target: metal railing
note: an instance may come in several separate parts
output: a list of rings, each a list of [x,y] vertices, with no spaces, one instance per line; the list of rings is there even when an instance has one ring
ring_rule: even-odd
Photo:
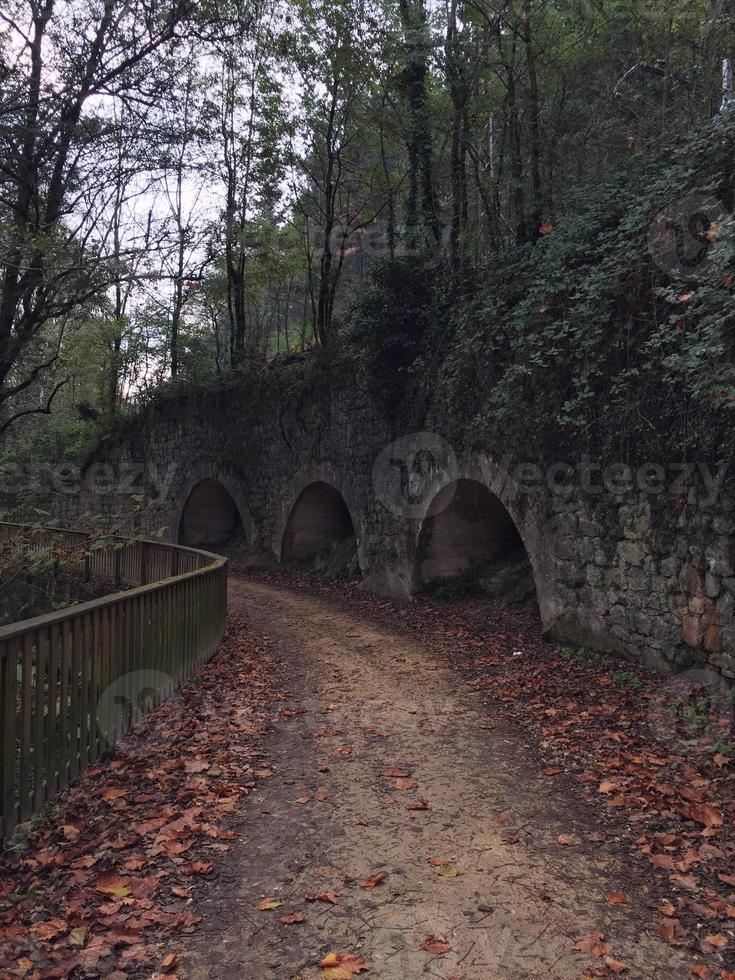
[[[90,539],[82,532],[0,523],[0,547],[21,540],[40,550],[55,547],[70,550],[67,560],[83,577],[102,576],[129,589],[0,628],[0,841],[8,841],[17,825],[37,813],[89,765],[97,760],[149,710],[168,698],[197,665],[207,660],[221,639],[226,615],[227,560],[210,553],[155,541],[115,539],[101,546],[85,547]]]

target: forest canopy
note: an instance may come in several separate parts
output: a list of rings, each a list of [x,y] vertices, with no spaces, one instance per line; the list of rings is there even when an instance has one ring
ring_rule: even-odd
[[[682,447],[714,452],[728,434],[735,393],[733,366],[733,10],[726,0],[368,0],[358,3],[288,0],[7,0],[0,14],[0,435],[4,460],[23,452],[30,439],[54,459],[79,454],[92,439],[173,386],[211,384],[303,351],[354,356],[387,406],[400,405],[408,386],[424,390],[415,405],[439,398],[477,434],[492,430],[541,451],[551,442],[594,448],[606,427],[619,448],[658,441],[661,427]]]

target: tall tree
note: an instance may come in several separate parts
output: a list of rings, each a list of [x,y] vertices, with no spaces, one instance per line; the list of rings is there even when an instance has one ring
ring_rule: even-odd
[[[108,135],[112,127],[104,105],[115,99],[139,106],[156,98],[156,73],[151,68],[159,50],[175,42],[190,10],[187,0],[166,0],[152,8],[145,0],[133,0],[123,5],[106,0],[16,0],[2,15],[8,43],[17,55],[6,65],[0,116],[0,365],[0,406],[31,386],[58,357],[58,349],[42,360],[33,359],[31,345],[48,323],[63,321],[74,309],[109,283],[107,238],[98,234],[97,220],[109,186],[106,165]],[[50,412],[54,391],[39,411]]]

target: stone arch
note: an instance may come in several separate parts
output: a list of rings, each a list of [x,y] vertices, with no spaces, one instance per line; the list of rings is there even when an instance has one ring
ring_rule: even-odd
[[[252,542],[253,530],[251,518],[241,487],[241,478],[233,471],[202,461],[189,469],[186,482],[178,496],[179,506],[170,529],[170,538],[181,544],[214,547],[241,535],[247,542]]]
[[[457,576],[475,564],[480,564],[503,558],[524,548],[522,538],[505,506],[482,482],[468,479],[458,479],[444,486],[433,498],[421,526],[416,550],[416,572],[417,584],[424,584]]]
[[[492,551],[493,529],[497,548],[521,543],[530,562],[541,618],[544,625],[550,623],[556,613],[553,584],[545,552],[540,546],[543,516],[516,484],[505,467],[489,456],[478,454],[462,459],[451,479],[438,482],[427,496],[423,516],[415,528],[411,550],[411,592],[417,592],[423,587],[421,563],[426,560],[425,549],[431,521],[444,504],[453,504],[458,484],[473,484],[483,489],[475,491],[475,503],[490,502],[480,523],[485,529],[485,547]],[[460,511],[472,511],[472,494],[458,500]],[[479,560],[482,544],[469,546],[469,556],[475,555]]]
[[[295,561],[300,562],[310,561],[333,548],[351,546],[353,551],[357,551],[357,537],[352,516],[343,495],[329,482],[317,480],[310,483],[299,493],[290,510],[283,534],[280,552],[281,560],[285,562]]]

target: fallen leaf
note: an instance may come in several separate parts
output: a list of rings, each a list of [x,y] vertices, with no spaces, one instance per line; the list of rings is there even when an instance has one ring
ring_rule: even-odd
[[[435,867],[436,874],[443,877],[456,877],[461,875],[461,871],[453,863],[444,863]]]
[[[112,895],[118,897],[128,897],[131,893],[128,879],[113,875],[100,876],[95,883],[95,890],[104,894]]]
[[[387,877],[387,873],[385,871],[369,876],[361,881],[361,887],[367,889],[373,888],[385,881]]]
[[[579,937],[576,941],[573,948],[578,951],[586,953],[598,959],[608,952],[608,945],[605,941],[604,933],[596,930]]]
[[[668,941],[672,941],[676,938],[677,930],[680,926],[679,920],[675,918],[670,918],[658,924],[656,929],[656,933]]]
[[[604,956],[604,963],[613,973],[618,974],[623,972],[627,969],[622,963],[609,956]]]
[[[213,862],[197,861],[192,861],[182,866],[182,871],[187,874],[199,874],[204,875],[209,874],[212,870],[213,866]]]
[[[121,788],[113,788],[111,787],[104,790],[101,795],[103,800],[108,801],[114,801],[127,795],[127,789]]]
[[[273,910],[281,907],[284,903],[284,899],[274,898],[267,898],[258,903],[258,909],[263,910]]]
[[[670,855],[660,854],[655,855],[648,855],[649,861],[656,867],[673,870],[676,866],[674,859]]]
[[[679,813],[686,818],[701,824],[706,827],[718,827],[723,825],[724,821],[723,815],[713,806],[706,804],[693,804],[681,804],[676,808]]]
[[[331,952],[320,963],[324,980],[349,980],[354,975],[368,970],[363,958],[357,956]]]
[[[334,905],[338,904],[338,893],[330,892],[323,892],[321,893],[308,893],[304,896],[307,901],[314,902],[318,901],[324,903]]]
[[[451,945],[444,940],[433,935],[431,935],[426,937],[420,948],[436,955],[440,955],[450,951],[452,949]]]
[[[628,903],[628,900],[625,894],[620,892],[610,892],[607,897],[609,904],[616,905],[624,905]]]
[[[280,920],[284,925],[288,925],[300,923],[304,922],[305,918],[303,912],[298,911],[289,915],[283,916]]]
[[[394,788],[399,791],[406,791],[418,788],[418,784],[416,781],[402,778],[395,779]]]
[[[67,922],[60,918],[54,918],[50,920],[38,923],[32,928],[38,939],[45,940],[53,939],[65,933],[69,930],[69,926]]]
[[[382,771],[381,776],[388,778],[406,778],[410,776],[410,771],[403,769],[388,769]]]

